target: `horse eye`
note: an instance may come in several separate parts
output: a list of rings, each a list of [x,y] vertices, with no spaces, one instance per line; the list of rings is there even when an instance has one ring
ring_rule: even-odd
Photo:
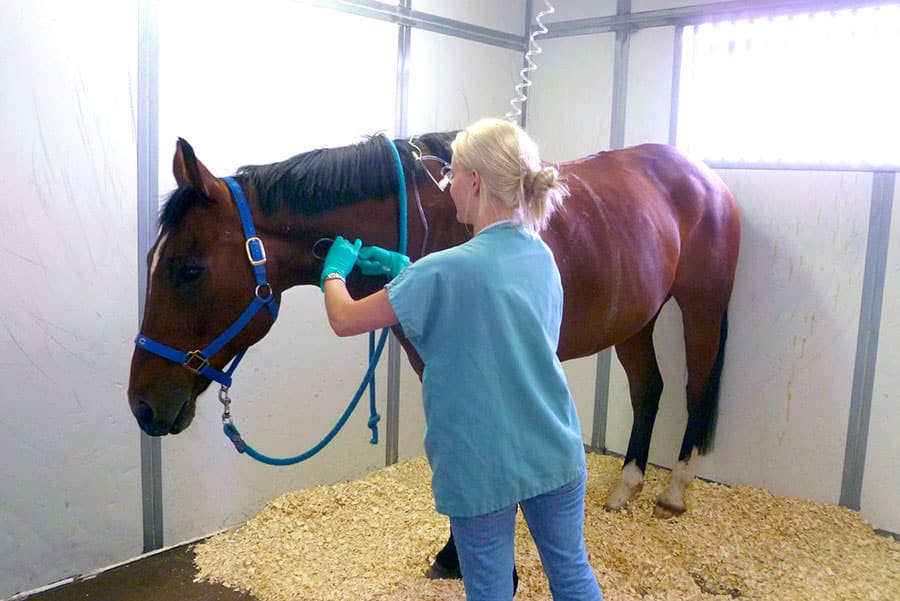
[[[204,269],[197,265],[188,264],[180,267],[179,268],[176,273],[176,285],[186,284],[194,282],[200,278],[204,271]]]

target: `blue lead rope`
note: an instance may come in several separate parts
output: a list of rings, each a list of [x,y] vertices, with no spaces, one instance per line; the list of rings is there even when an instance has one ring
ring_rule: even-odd
[[[369,420],[369,427],[373,429],[373,437],[370,444],[378,444],[377,423],[381,418],[374,409],[374,372],[380,358],[389,330],[385,328],[382,332],[377,346],[374,350],[368,369],[355,395],[339,420],[320,442],[305,452],[292,457],[280,458],[271,457],[259,452],[243,440],[238,430],[230,420],[224,424],[224,432],[231,440],[238,452],[245,453],[250,457],[265,464],[276,466],[290,466],[306,460],[315,455],[328,445],[342,428],[355,409],[362,395],[368,386],[371,390],[371,405],[372,413]],[[374,331],[371,338],[374,339]]]
[[[376,346],[374,330],[369,335],[369,366],[357,391],[347,408],[335,425],[320,442],[305,452],[292,457],[280,458],[271,457],[259,452],[244,441],[230,417],[230,400],[227,387],[223,387],[220,393],[220,400],[226,408],[223,414],[223,430],[234,445],[237,451],[265,464],[276,466],[287,466],[297,464],[315,455],[331,442],[352,414],[367,387],[370,393],[370,415],[367,426],[373,431],[369,444],[377,445],[379,438],[377,425],[381,418],[377,411],[374,373],[380,359],[390,328],[384,328]],[[387,141],[393,155],[398,179],[398,230],[399,234],[398,252],[406,255],[407,243],[407,197],[404,172],[399,153],[394,142],[386,134],[382,134]]]

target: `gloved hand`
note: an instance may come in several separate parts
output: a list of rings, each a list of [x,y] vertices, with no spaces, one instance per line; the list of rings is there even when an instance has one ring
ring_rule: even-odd
[[[396,277],[403,269],[409,265],[410,260],[407,256],[397,252],[391,251],[375,246],[367,246],[360,249],[358,256],[357,263],[360,267],[363,274],[369,276],[386,275],[391,278]]]
[[[324,287],[325,277],[331,273],[339,273],[344,279],[350,273],[356,263],[358,254],[362,245],[361,239],[357,239],[352,244],[347,240],[341,236],[337,236],[332,245],[325,259],[320,282],[320,286],[324,293]]]

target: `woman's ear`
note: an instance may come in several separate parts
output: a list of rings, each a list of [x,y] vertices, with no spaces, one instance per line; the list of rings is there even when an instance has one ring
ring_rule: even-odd
[[[472,170],[472,191],[477,198],[480,193],[480,173],[476,170]]]

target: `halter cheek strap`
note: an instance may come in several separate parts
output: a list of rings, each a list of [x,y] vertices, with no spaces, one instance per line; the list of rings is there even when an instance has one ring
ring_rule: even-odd
[[[245,239],[245,248],[247,257],[253,270],[256,286],[253,299],[241,315],[221,334],[203,349],[186,352],[178,350],[156,341],[139,332],[134,342],[137,347],[179,364],[192,373],[203,376],[227,388],[231,386],[233,373],[247,351],[246,347],[239,351],[227,369],[222,371],[209,365],[209,360],[241,332],[263,306],[267,307],[274,322],[278,313],[278,306],[265,272],[266,255],[264,246],[261,240],[256,234],[247,200],[239,184],[231,176],[223,179],[231,191],[240,217]]]

